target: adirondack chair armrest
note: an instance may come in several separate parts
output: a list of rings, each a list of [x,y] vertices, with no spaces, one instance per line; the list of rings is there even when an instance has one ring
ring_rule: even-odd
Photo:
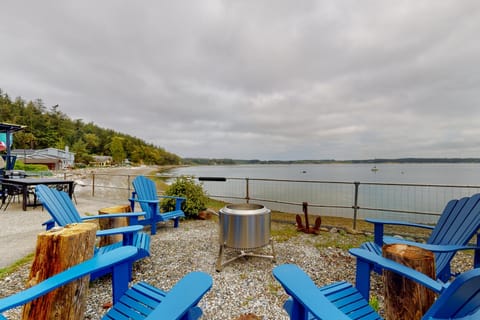
[[[175,199],[175,211],[183,210],[181,209],[182,203],[187,199],[184,197],[174,196],[160,195],[159,198],[164,199]]]
[[[138,222],[138,217],[143,217],[147,214],[144,212],[126,212],[124,213],[107,214],[101,215],[88,216],[82,217],[82,220],[102,219],[109,218],[123,218],[127,217],[130,221],[129,220],[130,225],[136,225]]]
[[[99,236],[106,236],[120,234],[126,235],[130,234],[134,234],[137,233],[143,229],[143,226],[139,225],[133,225],[131,226],[130,226],[115,228],[105,230],[101,230],[97,231],[96,235]]]
[[[88,216],[82,217],[82,220],[86,220],[99,219],[108,218],[131,217],[139,217],[144,216],[147,214],[144,212],[126,212],[124,213],[120,213],[108,214],[100,215]]]
[[[318,288],[308,275],[296,265],[290,264],[284,264],[273,268],[273,275],[282,286],[288,295],[292,296],[291,315],[291,319],[307,319],[306,313],[309,312],[319,319],[329,319],[348,320],[350,318],[334,306]]]
[[[186,200],[186,198],[185,197],[175,196],[159,195],[158,198],[174,199],[182,201]]]
[[[427,225],[407,222],[394,220],[390,220],[374,219],[368,218],[364,221],[374,224],[374,243],[381,247],[383,244],[384,229],[384,225],[398,225],[412,227],[422,228],[432,230],[434,229],[434,226]]]
[[[401,239],[394,237],[384,237],[384,244],[404,244],[418,247],[429,251],[436,252],[451,252],[465,250],[480,250],[480,246],[468,245],[463,246],[461,245],[439,245],[422,243]]]
[[[420,272],[391,260],[378,255],[363,249],[354,248],[349,250],[350,253],[357,258],[356,282],[356,286],[364,298],[368,299],[370,287],[370,273],[373,269],[374,266],[380,266],[382,269],[391,271],[410,279],[440,294],[445,288],[443,284],[435,280]]]
[[[162,301],[149,315],[146,319],[150,320],[159,319],[181,319],[191,308],[196,306],[205,293],[212,287],[213,281],[211,276],[205,272],[194,271],[186,275],[169,291],[167,293],[165,297]]]
[[[378,219],[366,218],[365,221],[374,224],[393,225],[399,225],[415,227],[429,229],[433,230],[435,227],[431,225],[420,224],[403,221],[395,220],[388,220]]]
[[[131,198],[128,200],[141,203],[153,204],[157,204],[161,201],[159,199],[149,200],[144,200],[135,198]]]
[[[126,217],[133,218],[137,218],[141,216],[145,216],[146,212],[133,212],[129,213],[123,213],[115,214],[101,215],[89,216],[81,217],[82,221],[86,221],[96,219],[109,218]],[[55,227],[55,220],[54,222],[53,218],[42,223],[42,226],[45,226],[46,230],[49,230]],[[137,219],[131,219],[130,223],[132,224],[130,225],[136,225]],[[122,232],[117,232],[120,233]]]
[[[0,312],[2,312],[20,306],[41,296],[53,290],[77,279],[81,278],[94,272],[109,268],[120,270],[125,274],[117,274],[118,277],[123,277],[127,278],[128,266],[132,257],[137,254],[137,248],[130,246],[125,246],[100,255],[95,255],[93,258],[72,267],[45,280],[27,289],[7,297],[0,299]],[[128,286],[128,280],[127,283],[123,283],[122,286]]]

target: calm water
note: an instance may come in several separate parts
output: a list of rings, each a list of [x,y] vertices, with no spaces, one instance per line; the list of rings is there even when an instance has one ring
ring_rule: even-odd
[[[227,202],[242,202],[246,192],[246,183],[244,178],[250,178],[248,189],[250,198],[262,199],[266,206],[272,209],[290,212],[301,212],[301,203],[305,201],[312,205],[308,212],[319,214],[337,216],[354,217],[351,207],[354,203],[355,188],[353,182],[360,182],[358,197],[358,205],[362,208],[358,213],[358,218],[373,217],[401,219],[418,222],[435,222],[438,217],[433,215],[406,214],[394,212],[394,210],[427,212],[433,214],[439,214],[450,199],[471,195],[480,192],[480,188],[433,187],[369,185],[367,183],[421,184],[467,186],[480,186],[480,164],[462,164],[376,164],[377,171],[372,171],[373,165],[365,164],[251,165],[219,166],[200,166],[179,168],[172,171],[172,175],[192,175],[196,177],[222,177],[243,179],[227,179],[227,182],[203,182],[204,188],[209,195],[232,196]],[[303,182],[278,182],[258,181],[254,179],[277,179],[300,180]],[[310,181],[348,182],[347,184],[339,183],[319,183]],[[294,203],[297,205],[280,204],[275,201]]]
[[[373,166],[369,164],[324,164],[318,165],[314,164],[300,165],[246,165],[224,166],[200,166],[180,168],[171,172],[176,175],[212,176],[246,178],[261,178],[311,180],[359,182],[404,183],[433,184],[474,185],[480,185],[480,164],[382,164],[376,165],[377,171],[372,171]]]

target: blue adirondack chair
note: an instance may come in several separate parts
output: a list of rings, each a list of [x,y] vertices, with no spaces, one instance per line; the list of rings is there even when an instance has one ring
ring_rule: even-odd
[[[455,199],[448,202],[439,219],[436,226],[431,226],[400,221],[369,219],[365,220],[374,224],[374,241],[363,243],[360,247],[381,256],[382,252],[382,244],[403,243],[418,246],[428,250],[434,252],[435,256],[436,278],[440,281],[447,282],[452,276],[456,276],[451,271],[450,264],[455,254],[459,250],[463,250],[474,249],[474,267],[480,267],[480,238],[477,234],[477,246],[467,246],[468,242],[476,235],[480,227],[480,194],[476,194],[470,197],[466,197],[459,199]],[[408,241],[392,237],[384,236],[384,225],[399,225],[423,228],[432,230],[430,236],[425,244]],[[375,272],[381,272],[380,268],[376,267]]]
[[[308,275],[296,265],[286,264],[274,268],[273,275],[280,283],[286,292],[291,298],[285,302],[284,307],[291,319],[303,319],[368,320],[377,320],[383,319],[371,307],[363,293],[349,283],[344,281],[331,284],[318,288]],[[415,280],[421,279],[420,282],[440,294],[438,298],[422,318],[426,320],[455,319],[470,320],[480,319],[480,269],[474,269],[460,275],[448,286],[443,286],[438,282],[416,271],[384,258],[377,256],[362,249],[352,249],[365,252],[371,256],[363,259],[376,258],[369,262],[372,269],[378,258],[385,260],[391,270]],[[366,267],[362,270],[370,272]],[[367,277],[371,275],[361,274]]]
[[[181,208],[182,204],[186,199],[182,197],[168,196],[159,196],[156,187],[155,182],[143,176],[137,176],[132,182],[134,189],[132,196],[129,200],[130,202],[132,211],[135,211],[135,203],[139,203],[142,210],[146,213],[144,219],[139,219],[138,223],[145,225],[149,225],[151,229],[150,231],[152,235],[156,234],[157,227],[157,223],[170,220],[174,220],[174,227],[177,228],[179,224],[179,219],[186,216]],[[175,199],[175,210],[167,212],[160,212],[160,200],[166,198]]]
[[[36,195],[40,200],[53,219],[44,223],[47,231],[56,225],[63,226],[74,223],[79,223],[94,219],[98,219],[120,217],[130,217],[130,225],[126,227],[115,228],[107,230],[101,230],[97,231],[97,236],[108,236],[118,234],[122,235],[123,241],[97,248],[95,254],[103,254],[109,251],[117,248],[121,246],[132,245],[140,249],[134,259],[137,260],[150,255],[150,236],[144,232],[140,232],[144,227],[137,223],[138,217],[144,215],[143,212],[89,216],[81,217],[72,201],[66,192],[60,191],[49,187],[45,185],[37,185],[35,189]],[[91,274],[91,279],[93,280],[109,272],[106,270],[104,274],[99,272]]]
[[[119,320],[128,319],[145,319],[152,320],[163,319],[167,320],[174,319],[197,319],[202,315],[202,311],[197,305],[205,293],[209,291],[213,282],[211,276],[202,272],[191,272],[184,277],[169,291],[163,291],[144,282],[138,283],[129,288],[128,272],[129,262],[138,252],[137,248],[130,246],[125,246],[100,255],[96,255],[91,259],[72,267],[41,282],[34,286],[13,295],[0,299],[0,312],[15,308],[46,294],[55,289],[92,273],[100,273],[104,270],[112,270],[112,291],[113,305],[103,318]],[[0,319],[8,319],[1,315]]]

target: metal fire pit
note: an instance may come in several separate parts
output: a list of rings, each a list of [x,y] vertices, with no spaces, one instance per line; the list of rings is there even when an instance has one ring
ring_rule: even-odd
[[[220,246],[219,255],[216,265],[216,270],[221,271],[223,266],[241,257],[248,256],[262,257],[266,258],[275,259],[275,254],[273,245],[273,241],[270,236],[271,220],[271,211],[262,205],[254,204],[230,204],[219,210],[219,242]],[[238,252],[238,255],[222,263],[224,253],[226,248],[230,248]],[[253,251],[271,244],[272,255],[265,255],[256,253]]]

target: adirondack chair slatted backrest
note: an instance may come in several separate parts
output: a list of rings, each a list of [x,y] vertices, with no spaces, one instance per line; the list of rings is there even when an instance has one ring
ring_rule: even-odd
[[[434,246],[427,248],[435,253],[435,263],[436,279],[444,282],[448,281],[457,274],[451,272],[451,263],[454,256],[458,250],[463,250],[476,235],[477,246],[480,246],[480,239],[477,234],[480,228],[480,194],[476,194],[465,198],[450,200],[446,205],[436,225],[431,228],[431,233],[426,243],[427,246]],[[366,219],[367,221],[375,224],[375,238],[374,242],[365,242],[359,247],[378,255],[382,255],[382,243],[390,244],[395,243],[401,243],[417,245],[411,241],[406,241],[393,237],[384,235],[383,231],[384,225],[403,225],[413,227],[428,227],[430,226],[416,224],[403,221],[398,221],[378,219]],[[480,250],[475,249],[474,258],[474,267],[480,267]],[[375,270],[377,273],[381,271],[377,266]],[[434,248],[438,248],[437,252]]]
[[[438,221],[437,225],[431,234],[427,242],[432,244],[455,245],[466,245],[473,237],[480,227],[480,194],[473,195],[475,196],[462,198],[458,200],[453,200],[448,203]],[[437,274],[441,273],[444,268],[449,266],[451,260],[456,252],[449,252],[447,253],[436,253],[435,259]]]
[[[143,176],[137,176],[132,183],[134,187],[138,200],[153,200],[158,198],[157,190],[154,181],[151,180]],[[150,212],[152,211],[152,207],[148,205],[148,204],[144,202],[139,202],[143,212],[147,212],[145,218],[147,219],[151,218],[151,215],[157,214],[154,212]],[[157,205],[157,211],[159,208]]]
[[[69,224],[82,222],[81,216],[73,204],[67,193],[50,188],[45,185],[36,185],[36,194],[46,209],[50,214],[58,225],[63,226]]]
[[[429,310],[425,314],[422,319],[463,319],[468,320],[480,319],[480,269],[477,268],[466,272],[456,277],[452,283],[438,298]]]

